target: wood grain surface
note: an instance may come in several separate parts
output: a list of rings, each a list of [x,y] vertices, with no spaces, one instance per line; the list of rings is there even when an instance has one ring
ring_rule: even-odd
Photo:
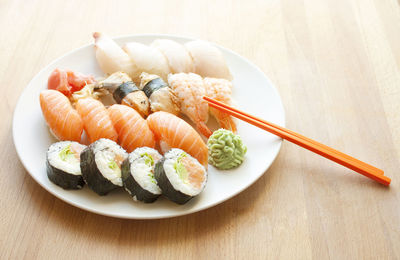
[[[400,166],[399,162],[400,150],[400,14],[399,3],[394,0],[347,0],[191,1],[91,1],[0,0],[0,82],[1,90],[0,115],[0,154],[0,259],[8,259],[212,259],[400,259]],[[43,67],[59,56],[79,46],[92,42],[91,33],[99,30],[113,36],[141,33],[164,33],[188,36],[212,41],[229,48],[252,61],[261,68],[277,87],[285,107],[287,127],[383,169],[392,180],[391,186],[387,188],[347,169],[305,150],[285,142],[278,157],[266,174],[244,192],[222,204],[201,212],[186,216],[161,220],[141,221],[116,219],[92,214],[71,206],[56,198],[39,186],[24,169],[17,156],[12,139],[12,115],[19,96],[33,76]]]

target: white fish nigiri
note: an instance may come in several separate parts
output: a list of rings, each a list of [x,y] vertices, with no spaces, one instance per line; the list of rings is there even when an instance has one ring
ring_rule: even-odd
[[[184,46],[172,40],[164,39],[156,39],[150,46],[156,48],[164,55],[168,62],[169,68],[171,73],[190,72],[194,71],[192,58],[189,53]]]
[[[189,52],[193,60],[194,68],[194,72],[204,77],[223,78],[228,80],[232,80],[232,76],[221,52],[218,48],[207,42],[198,40],[187,42],[184,46]]]
[[[95,44],[96,58],[99,65],[103,72],[107,74],[111,74],[119,71],[127,73],[134,81],[138,80],[139,83],[140,81],[139,77],[140,73],[137,67],[133,61],[128,54],[123,51],[122,48],[109,37],[105,35],[98,32],[94,32],[93,36],[95,40]]]
[[[180,102],[180,106],[181,112],[188,116],[196,125],[197,129],[205,136],[208,138],[212,133],[208,127],[205,125],[208,120],[208,103],[202,98],[206,93],[206,91],[203,80],[199,75],[192,73],[180,73],[176,74],[168,74],[168,82],[170,86],[178,98]]]
[[[167,60],[163,54],[157,49],[137,42],[129,42],[123,46],[123,50],[127,53],[134,62],[140,71],[158,75],[166,81],[168,73],[170,72]]]

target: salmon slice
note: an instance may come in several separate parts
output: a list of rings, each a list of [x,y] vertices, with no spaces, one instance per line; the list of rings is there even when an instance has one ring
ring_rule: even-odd
[[[160,142],[160,147],[163,153],[164,153],[171,148],[180,148],[195,158],[203,165],[207,168],[208,162],[208,148],[200,136],[188,123],[176,116],[166,112],[160,111],[152,114],[147,118],[147,122],[150,128],[154,133],[156,140]]]
[[[101,138],[106,138],[115,141],[118,139],[118,135],[113,125],[107,110],[103,104],[99,101],[92,98],[85,98],[83,99],[79,99],[76,105],[76,108],[81,117],[83,122],[84,128],[88,136],[91,143]]]
[[[153,148],[155,147],[155,140],[154,135],[147,124],[146,120],[143,119],[138,112],[131,108],[125,105],[115,104],[108,108],[110,117],[117,132],[119,137],[119,143],[124,149],[130,153],[136,148],[145,146]]]
[[[54,135],[60,140],[66,140],[80,142],[83,129],[83,123],[80,116],[76,110],[74,110],[67,97],[60,92],[55,90],[45,90],[40,93],[40,105],[45,119],[49,127]]]
[[[188,172],[189,176],[188,177],[189,182],[195,187],[198,188],[200,188],[203,183],[205,179],[204,170],[199,164],[193,163],[195,162],[187,157],[183,157],[181,161],[185,168]]]

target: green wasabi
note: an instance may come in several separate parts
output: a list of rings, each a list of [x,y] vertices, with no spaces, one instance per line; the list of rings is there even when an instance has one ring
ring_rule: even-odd
[[[223,129],[218,129],[218,130],[213,132],[213,133],[209,138],[207,143],[209,154],[209,163],[219,169],[226,170],[237,167],[243,162],[245,154],[247,151],[247,147],[243,143],[240,136],[235,134],[229,130]]]

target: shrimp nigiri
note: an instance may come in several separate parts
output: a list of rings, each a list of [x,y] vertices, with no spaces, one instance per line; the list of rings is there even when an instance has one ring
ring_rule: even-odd
[[[76,108],[81,117],[83,122],[84,128],[88,136],[91,143],[92,143],[101,138],[106,138],[115,141],[118,139],[118,135],[113,125],[107,110],[103,104],[99,101],[95,99],[91,98],[85,98],[77,100]]]
[[[228,80],[232,80],[232,76],[221,52],[218,48],[207,42],[198,40],[188,42],[184,45],[189,52],[193,60],[194,66],[194,72],[204,77],[208,77],[223,78]]]
[[[204,78],[203,81],[206,89],[206,93],[208,97],[215,99],[228,105],[232,105],[231,99],[232,89],[232,83],[226,79],[208,78]],[[236,125],[231,116],[217,109],[210,107],[209,109],[211,113],[216,119],[221,127],[225,129],[230,130],[236,134]]]
[[[170,113],[160,111],[152,114],[147,118],[147,122],[150,128],[153,132],[157,141],[159,141],[161,151],[164,153],[171,148],[180,148],[194,157],[203,165],[207,168],[208,162],[208,148],[198,133],[186,122],[182,119]]]
[[[193,61],[189,53],[184,46],[172,40],[166,39],[159,39],[152,42],[151,46],[156,48],[164,55],[168,62],[169,68],[171,73],[188,72],[194,72],[193,65]]]
[[[157,49],[137,42],[129,42],[123,46],[123,49],[131,58],[133,60],[140,71],[159,75],[159,76],[165,80],[167,80],[167,76],[170,72],[167,60],[163,54]]]
[[[55,136],[60,140],[64,140],[80,142],[83,129],[83,124],[80,116],[76,110],[74,110],[67,97],[60,92],[55,90],[45,90],[40,93],[40,105],[45,119],[50,129]]]
[[[201,133],[208,138],[212,133],[206,125],[207,120],[208,122],[208,104],[202,97],[207,93],[204,86],[203,79],[199,75],[192,73],[179,73],[177,74],[169,74],[168,79],[169,84],[172,89],[178,98],[180,102],[180,108],[182,112],[186,115],[193,121],[200,132]]]
[[[133,80],[139,80],[140,73],[136,65],[126,52],[124,52],[120,46],[116,43],[109,37],[105,35],[98,32],[94,32],[93,36],[95,40],[95,44],[96,58],[99,65],[103,72],[109,74],[120,71],[127,73]]]
[[[147,147],[154,148],[155,146],[155,140],[154,135],[150,129],[146,121],[133,109],[127,106],[123,105],[114,104],[108,108],[109,114],[115,128],[118,134],[119,138],[119,143],[126,151],[131,152],[137,148],[145,146]]]

